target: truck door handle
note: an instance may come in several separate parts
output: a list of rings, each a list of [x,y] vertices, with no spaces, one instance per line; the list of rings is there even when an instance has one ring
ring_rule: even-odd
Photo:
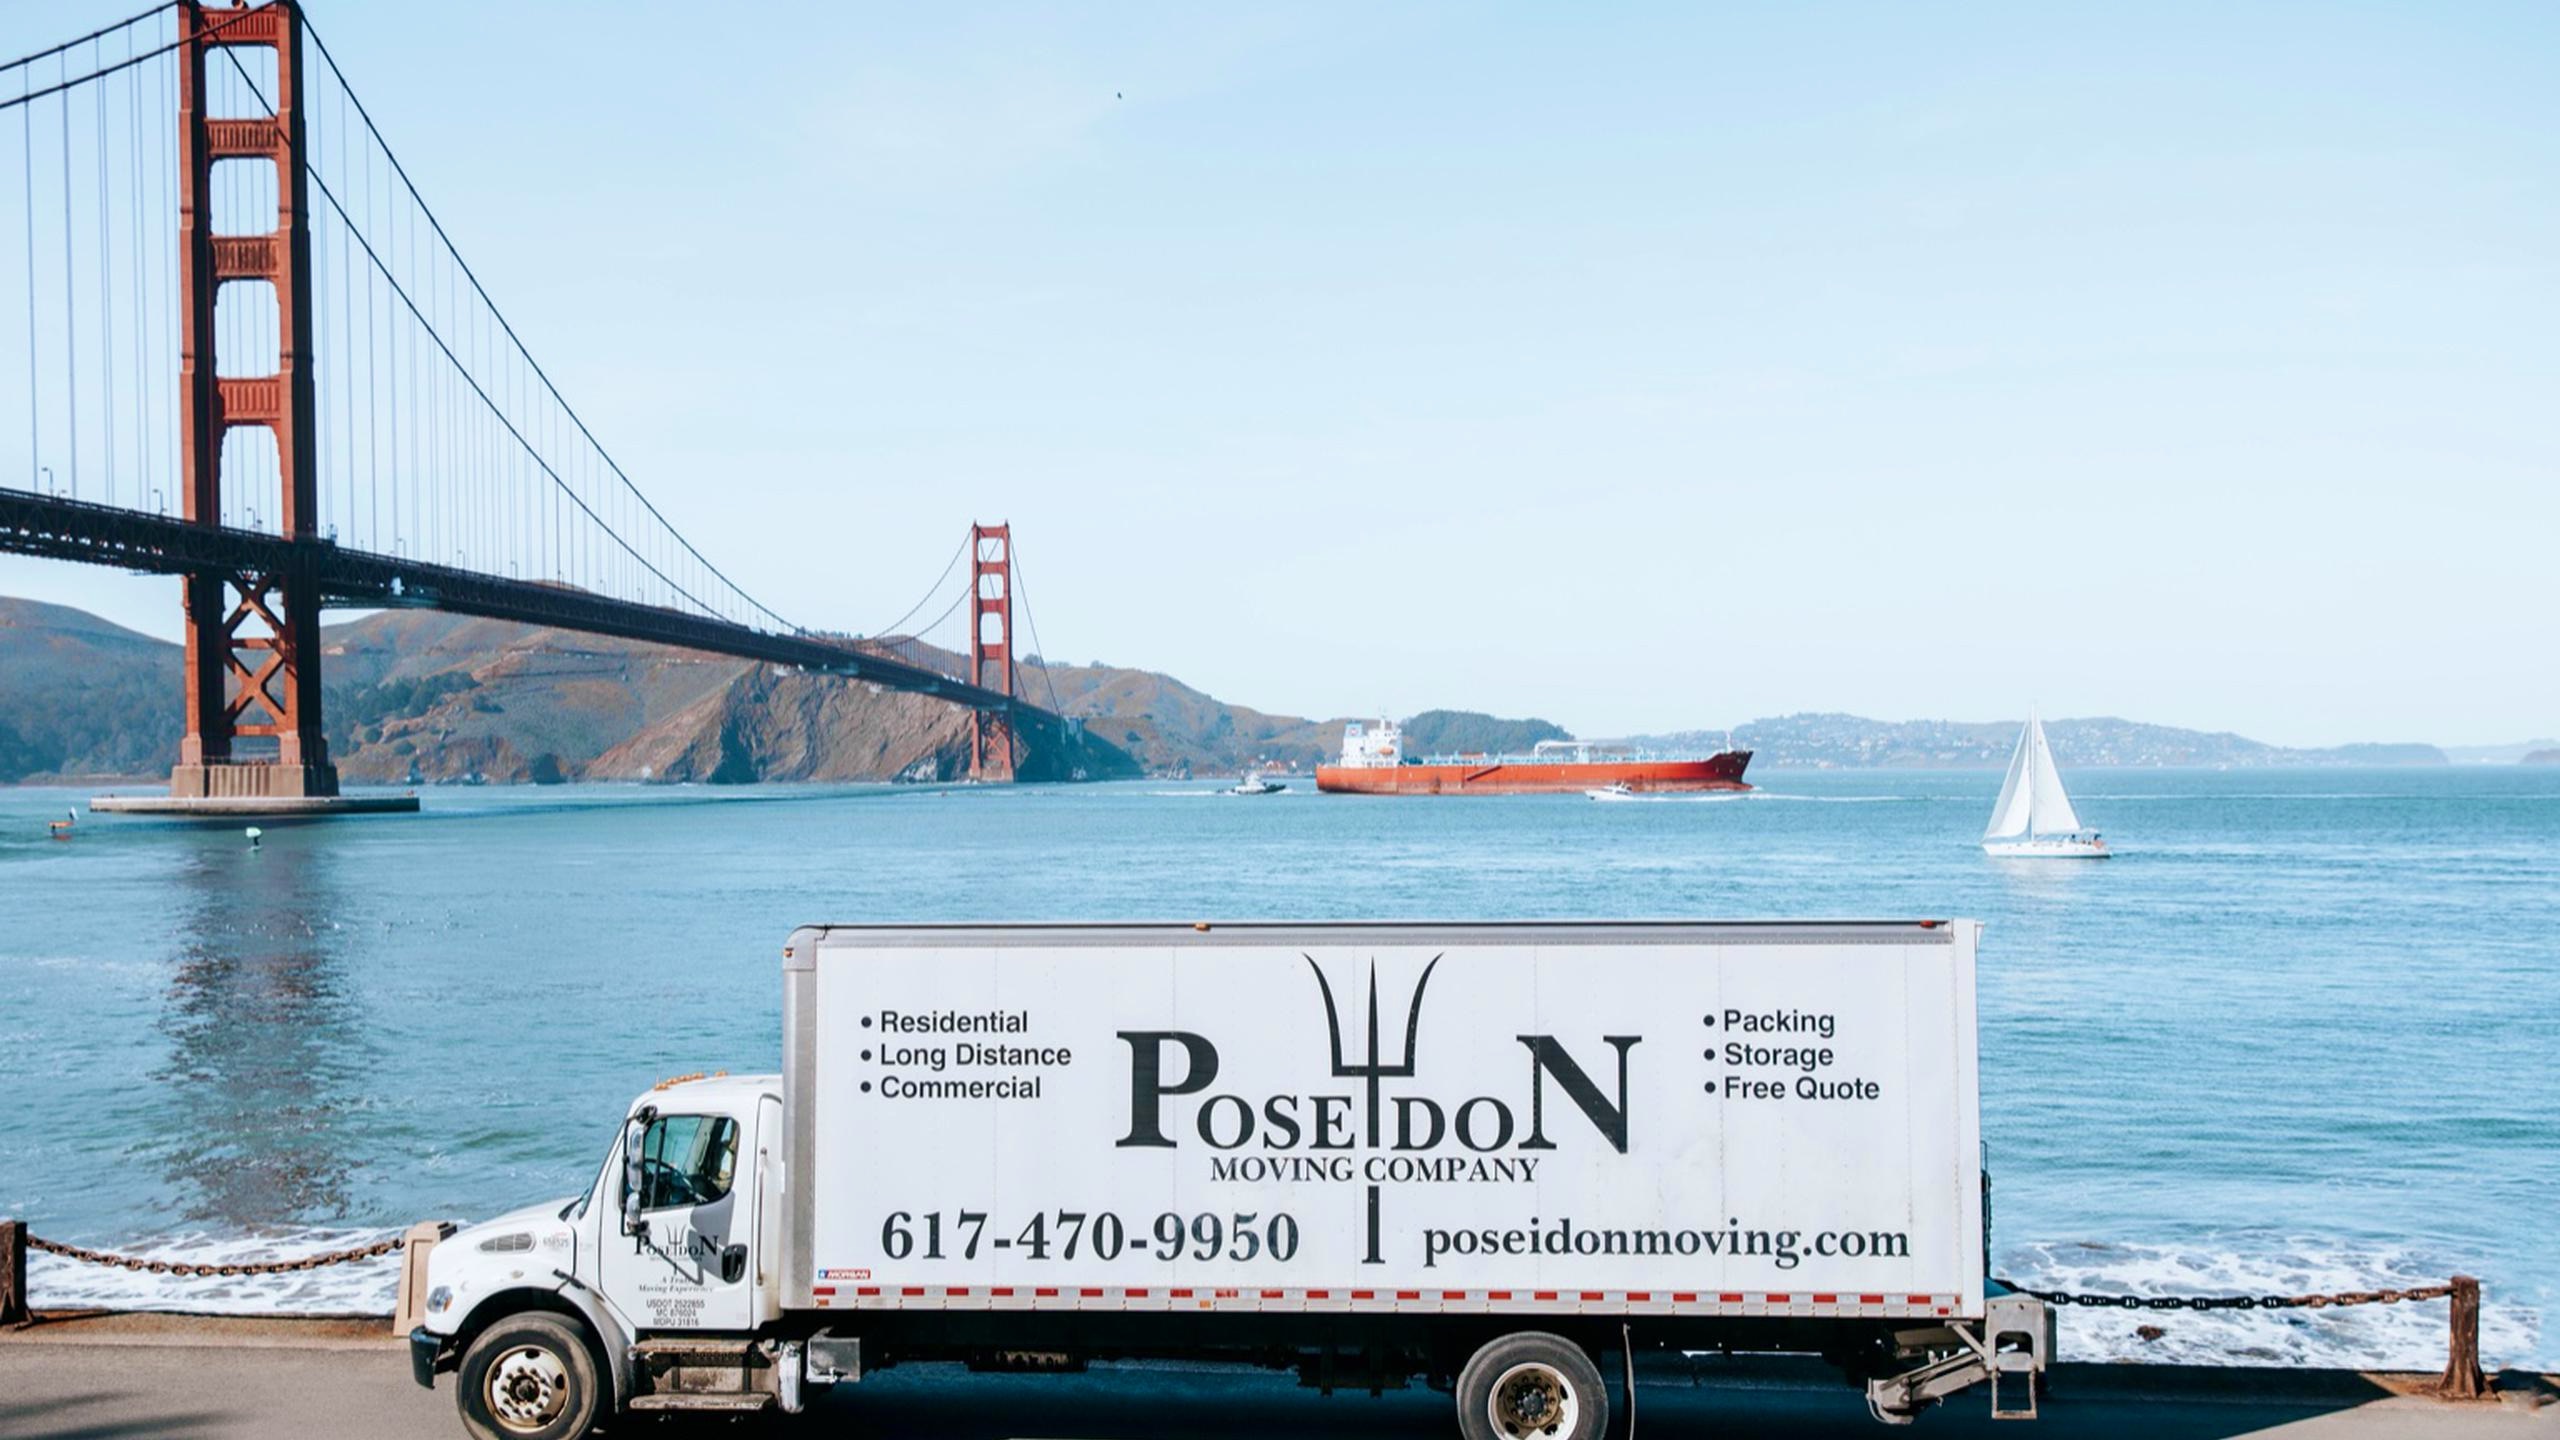
[[[748,1246],[742,1242],[728,1245],[721,1253],[721,1274],[724,1283],[735,1284],[743,1278],[746,1272],[748,1257]]]

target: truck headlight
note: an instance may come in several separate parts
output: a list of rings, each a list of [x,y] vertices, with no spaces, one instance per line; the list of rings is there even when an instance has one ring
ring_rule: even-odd
[[[427,1298],[426,1308],[429,1313],[442,1312],[450,1307],[454,1298],[454,1292],[452,1286],[440,1285],[432,1288]]]

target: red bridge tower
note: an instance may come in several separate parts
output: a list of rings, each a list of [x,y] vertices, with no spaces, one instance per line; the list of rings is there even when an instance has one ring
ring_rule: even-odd
[[[1006,696],[1005,706],[973,712],[972,778],[982,782],[1011,782],[1015,777],[1015,738],[1011,705],[1015,690],[1012,602],[1012,560],[1009,524],[972,525],[969,544],[972,559],[970,653],[971,683]]]
[[[207,12],[195,4],[179,4],[180,265],[184,313],[180,381],[183,517],[205,527],[221,525],[225,440],[234,429],[259,428],[271,433],[281,484],[280,531],[290,541],[314,542],[317,504],[313,323],[301,16],[290,0],[276,0],[254,9]],[[172,797],[253,800],[336,796],[339,784],[322,729],[319,594],[300,564],[283,573],[196,573],[185,578],[185,724]],[[278,367],[270,376],[219,376],[215,335],[216,291],[238,282],[267,282],[277,307]],[[275,117],[220,118],[207,115],[207,62],[223,47],[268,47],[276,55]],[[267,234],[215,234],[211,169],[225,159],[273,163],[279,213]],[[243,754],[233,743],[242,738],[273,739],[272,754]]]

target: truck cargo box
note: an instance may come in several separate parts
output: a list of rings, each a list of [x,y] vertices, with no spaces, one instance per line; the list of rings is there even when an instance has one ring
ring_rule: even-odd
[[[807,928],[793,935],[786,964],[784,1089],[790,1132],[782,1304],[826,1313],[1017,1310],[1852,1317],[1935,1321],[1981,1316],[1985,1303],[1972,922],[1053,925]]]

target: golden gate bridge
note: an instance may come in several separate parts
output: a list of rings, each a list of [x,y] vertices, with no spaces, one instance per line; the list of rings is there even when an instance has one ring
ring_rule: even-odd
[[[1013,637],[1020,573],[1009,525],[975,525],[925,601],[870,638],[792,624],[700,551],[635,483],[543,369],[421,194],[300,4],[204,5],[179,0],[0,65],[0,194],[16,189],[23,221],[0,227],[0,294],[23,280],[23,314],[0,314],[0,414],[22,393],[23,471],[0,453],[0,550],[180,577],[185,641],[184,729],[169,795],[121,807],[247,813],[414,807],[414,798],[341,796],[323,729],[319,614],[324,607],[427,607],[734,655],[938,697],[970,711],[970,776],[987,782],[1068,770],[1058,759],[1085,743],[1078,727],[1026,691]],[[936,622],[906,629],[959,576],[966,585],[942,610],[966,635],[945,649]]]

